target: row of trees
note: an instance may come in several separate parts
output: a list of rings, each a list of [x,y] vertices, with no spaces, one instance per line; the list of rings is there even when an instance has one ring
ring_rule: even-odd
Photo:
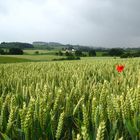
[[[34,46],[33,45],[28,43],[14,42],[3,42],[0,44],[0,48],[16,48],[25,49],[26,47],[26,49],[30,48],[34,48]]]
[[[77,50],[73,52],[69,51],[67,51],[64,53],[61,51],[60,50],[57,54],[56,52],[56,55],[62,56],[66,55],[64,56],[76,56],[80,57],[89,56],[96,56],[96,54],[95,50],[90,50],[88,53],[88,54],[83,53],[81,50]]]
[[[23,54],[23,50],[19,48],[12,48],[8,49],[0,49],[0,55],[9,55],[7,54],[12,55],[22,55]]]
[[[140,51],[136,52],[134,52],[132,53],[128,52],[123,54],[124,55],[119,56],[122,58],[127,58],[136,57],[140,57]]]
[[[129,52],[125,50],[121,49],[117,48],[119,49],[115,48],[114,49],[110,49],[108,52],[108,55],[111,56],[118,56],[122,58],[135,57],[140,57],[140,50],[138,50],[134,52]]]
[[[138,50],[134,52],[130,52],[127,50],[122,49],[118,48],[111,48],[113,49],[108,49],[103,51],[99,51],[101,52],[101,56],[110,56],[114,57],[114,56],[123,58],[134,57],[140,57],[140,50]],[[79,50],[75,50],[73,53],[73,51],[69,49],[69,50],[64,52],[60,51],[57,53],[55,54],[61,56],[62,56],[66,55],[64,56],[76,56],[80,57],[89,56],[96,56],[96,51],[92,49],[88,50],[88,52],[86,51]]]

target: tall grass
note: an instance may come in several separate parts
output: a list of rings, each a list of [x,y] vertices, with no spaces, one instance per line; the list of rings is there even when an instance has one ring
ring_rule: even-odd
[[[120,60],[107,59],[105,60],[98,60],[67,62],[30,63],[14,64],[1,64],[0,68],[0,137],[3,139],[9,138],[13,140],[60,140],[58,139],[70,140],[127,140],[131,139],[136,140],[140,139],[140,65],[140,59]],[[125,64],[125,68],[122,73],[118,73],[115,68],[115,65],[120,63]]]

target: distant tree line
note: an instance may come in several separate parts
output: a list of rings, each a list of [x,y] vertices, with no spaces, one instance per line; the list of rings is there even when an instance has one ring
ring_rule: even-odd
[[[51,60],[55,61],[68,60],[80,60],[80,57],[76,57],[72,56],[73,57],[70,56],[65,58],[61,58],[55,59],[57,58]]]
[[[1,49],[0,47],[0,55],[23,55],[23,50],[19,48],[11,48],[7,50],[8,49]]]
[[[71,45],[69,44],[65,45],[58,43],[51,42],[47,44],[54,46],[52,47],[54,48],[47,48],[46,44],[39,45],[38,47],[44,47],[41,49],[46,49],[50,50],[51,49],[56,48],[60,51],[56,52],[56,55],[63,56],[71,57],[70,59],[74,58],[75,57],[85,57],[104,56],[121,57],[121,58],[136,57],[140,57],[140,48],[128,48],[124,49],[118,48],[110,48],[112,49],[104,48],[94,48],[86,46],[75,45]],[[23,54],[23,49],[36,49],[36,46],[33,45],[28,43],[14,42],[2,42],[0,45],[0,53],[1,55],[8,54],[17,54],[15,55],[21,54],[19,55]],[[35,54],[39,54],[38,50],[37,52],[36,50]],[[62,48],[60,46],[61,44]]]
[[[91,50],[86,53],[81,51],[82,50],[78,50],[72,51],[69,50],[64,52],[60,51],[55,54],[61,56],[74,56],[81,57],[92,56],[90,57],[96,56],[96,54],[95,50]]]
[[[114,49],[110,49],[108,53],[109,56],[118,56],[122,58],[135,57],[140,57],[140,50],[135,50],[134,52],[132,51],[128,52],[130,51],[118,48],[112,48]]]
[[[140,51],[136,51],[138,52],[127,52],[120,56],[122,58],[129,58],[136,57],[140,57]]]
[[[96,51],[103,53],[101,55],[101,56],[105,56],[118,57],[124,58],[133,57],[140,57],[140,48],[138,51],[138,49],[134,51],[127,50],[119,48],[114,48],[103,50],[95,50],[90,48],[90,49],[86,47],[86,50],[85,47],[83,51],[83,49],[78,49],[73,52],[72,50],[74,49],[71,45],[69,48],[65,49],[63,48],[61,52],[60,50],[57,54],[56,52],[56,55],[62,56],[66,55],[64,56],[73,56],[84,57],[89,56],[87,57],[92,57],[96,56]]]
[[[14,42],[2,42],[0,45],[0,55],[22,55],[23,53],[23,49],[31,49],[35,47],[33,45],[28,43]]]
[[[34,48],[34,46],[33,45],[28,43],[14,42],[3,42],[0,44],[0,48],[16,48],[25,49],[30,48]]]

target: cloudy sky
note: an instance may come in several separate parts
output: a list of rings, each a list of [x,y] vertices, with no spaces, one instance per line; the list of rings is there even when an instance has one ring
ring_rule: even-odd
[[[113,47],[136,47],[140,46],[140,0],[0,0],[0,42],[14,41],[29,42],[37,41],[41,41],[52,42],[50,41],[58,42],[66,44],[77,44],[94,46]]]

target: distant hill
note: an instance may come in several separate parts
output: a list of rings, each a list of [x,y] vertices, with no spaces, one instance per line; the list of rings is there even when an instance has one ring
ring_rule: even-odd
[[[40,41],[36,41],[31,44],[35,47],[33,48],[40,49],[46,49],[50,50],[55,49],[59,49],[63,48],[63,44],[56,42],[44,42]]]
[[[50,46],[59,46],[63,45],[63,44],[56,42],[43,42],[37,41],[32,43],[34,44],[32,45],[42,45],[45,46],[43,45]]]
[[[85,51],[93,49],[93,47],[85,46],[78,45],[64,44],[56,42],[46,42],[36,41],[32,43],[35,48],[46,49],[73,49]]]
[[[3,42],[0,44],[0,48],[18,48],[23,49],[34,48],[34,46],[33,45],[28,43],[14,42]]]
[[[61,50],[71,50],[73,49],[82,51],[87,52],[92,51],[90,50],[102,51],[106,52],[108,50],[107,48],[92,46],[77,45],[65,44],[64,44],[56,42],[46,42],[40,41],[36,41],[32,43],[35,49],[45,49],[50,50],[54,49]]]
[[[48,45],[48,43],[44,42],[33,42],[32,45]]]

